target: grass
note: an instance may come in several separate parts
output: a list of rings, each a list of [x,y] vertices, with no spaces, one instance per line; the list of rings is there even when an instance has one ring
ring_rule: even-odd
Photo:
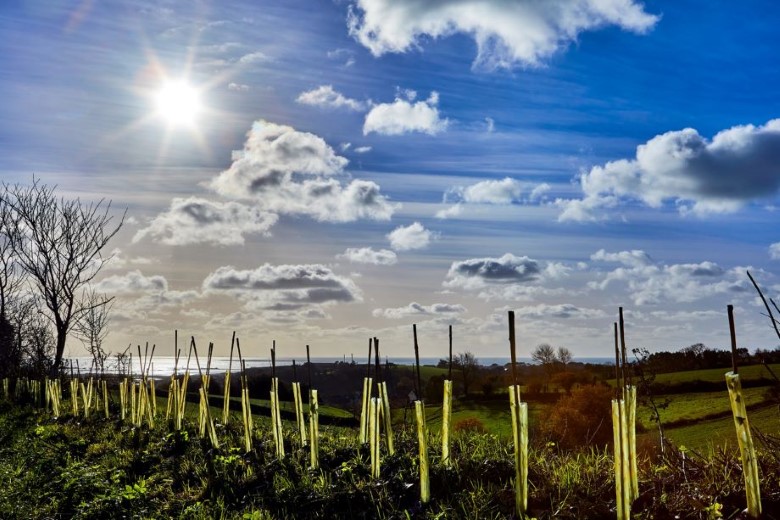
[[[243,454],[240,414],[233,412],[229,427],[219,426],[220,450],[197,436],[197,403],[188,403],[184,432],[171,433],[159,415],[155,429],[131,427],[128,423],[94,414],[88,421],[65,414],[57,420],[28,406],[0,403],[0,518],[222,518],[229,519],[326,518],[506,518],[512,516],[514,474],[508,400],[502,397],[495,400],[456,400],[452,424],[471,418],[479,419],[487,433],[459,432],[454,437],[451,469],[440,465],[441,406],[425,407],[430,431],[431,503],[420,504],[416,436],[411,412],[404,426],[403,410],[394,410],[397,455],[383,454],[381,478],[371,479],[367,450],[358,444],[354,428],[321,427],[321,470],[308,470],[308,451],[299,445],[294,422],[284,421],[287,458],[276,460],[268,418],[256,415],[255,449]],[[684,460],[679,449],[669,449],[661,459],[650,441],[656,436],[653,424],[647,424],[647,412],[640,408],[638,417],[650,430],[640,438],[640,493],[635,518],[715,518],[713,510],[733,519],[744,506],[741,471],[734,440],[734,427],[724,383],[724,391],[669,395],[672,404],[662,412],[663,422],[692,421],[696,423],[667,429],[667,437],[687,450]],[[537,519],[614,517],[614,485],[611,450],[601,446],[565,451],[532,434],[529,462],[529,513]],[[780,519],[780,440],[770,448],[758,443],[765,510]],[[765,433],[780,435],[780,416],[775,405],[749,410],[751,425]],[[544,421],[552,404],[529,403],[532,430]],[[744,389],[748,406],[760,404],[766,388]],[[333,416],[352,417],[350,412],[329,406]],[[219,422],[222,407],[212,406],[213,417]],[[166,400],[158,396],[158,410],[164,414]],[[268,401],[254,399],[253,404],[268,407]],[[723,413],[724,417],[703,419],[712,413]],[[292,403],[282,403],[283,408],[292,410]],[[67,397],[62,409],[70,410]]]
[[[668,407],[660,412],[662,423],[673,423],[688,420],[697,420],[710,415],[721,413],[730,415],[731,411],[727,390],[724,383],[724,391],[714,392],[703,392],[699,393],[662,395],[655,397],[656,402],[662,402],[668,399],[669,403]],[[765,402],[767,398],[767,388],[743,388],[743,394],[747,407]],[[646,407],[638,406],[637,415],[638,423],[649,429],[655,428],[655,423],[650,420],[650,410]]]
[[[736,446],[735,428],[732,416],[730,414],[722,418],[699,421],[694,424],[668,429],[664,432],[674,443],[695,449],[705,449],[709,447],[727,444],[733,447]],[[780,435],[780,414],[776,405],[769,405],[757,409],[748,411],[748,417],[752,429],[757,429],[765,433],[776,435]]]
[[[275,459],[267,419],[257,417],[256,448],[246,455],[239,448],[242,438],[237,423],[219,430],[222,448],[217,450],[196,436],[196,425],[188,418],[182,433],[169,433],[160,420],[155,430],[133,428],[119,420],[60,418],[23,406],[0,402],[0,518],[149,518],[270,520],[280,518],[510,518],[514,506],[512,448],[501,436],[459,432],[453,440],[451,469],[441,465],[436,433],[432,434],[430,448],[432,500],[427,505],[419,502],[415,435],[411,430],[397,430],[396,456],[383,455],[380,479],[370,479],[367,450],[356,444],[354,430],[322,429],[321,470],[308,470],[307,453],[291,443],[285,460]],[[710,518],[712,509],[720,507],[724,517],[733,517],[744,506],[738,464],[732,451],[714,451],[700,457],[692,453],[682,462],[678,450],[669,450],[668,457],[655,462],[647,457],[640,460],[640,498],[635,509],[637,518]],[[529,514],[537,519],[614,518],[614,491],[611,450],[593,447],[567,453],[549,445],[533,445],[529,454]],[[776,512],[780,502],[780,462],[775,451],[759,451],[766,512]],[[501,402],[480,411],[500,422]],[[294,438],[287,423],[288,439]]]
[[[730,370],[730,368],[717,368],[713,369],[705,369],[657,374],[655,382],[661,384],[674,384],[683,382],[699,380],[707,382],[723,382],[725,389],[725,383],[724,374]],[[764,366],[760,365],[748,365],[743,367],[739,367],[739,373],[742,380],[754,380],[762,378],[771,378],[771,376]],[[777,374],[780,373],[780,364],[769,364],[770,368]]]

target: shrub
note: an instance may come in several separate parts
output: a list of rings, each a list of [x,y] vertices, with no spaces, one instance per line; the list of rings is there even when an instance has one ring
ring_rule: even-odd
[[[561,398],[551,411],[547,419],[542,426],[542,430],[552,440],[565,449],[583,445],[604,445],[609,443],[612,437],[611,416],[611,400],[615,391],[606,385],[584,385],[573,390],[570,395]]]

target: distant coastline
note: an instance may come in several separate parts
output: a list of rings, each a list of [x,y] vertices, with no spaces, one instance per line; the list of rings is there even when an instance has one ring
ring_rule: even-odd
[[[174,369],[174,358],[170,356],[155,356],[153,360],[150,375],[162,377],[172,374]],[[85,356],[64,359],[63,370],[67,375],[71,372],[69,362],[73,361],[73,371],[79,371],[83,374],[89,373],[92,362],[92,358]],[[228,369],[229,357],[212,357],[211,373],[223,373]],[[614,359],[606,357],[574,357],[573,363],[606,364],[614,364]],[[487,367],[494,364],[503,365],[510,363],[509,357],[477,357],[480,365]],[[270,358],[244,358],[247,368],[265,368],[271,366],[271,362]],[[312,357],[312,363],[321,363],[352,362],[351,356],[339,356],[337,357]],[[416,360],[412,357],[389,357],[382,359],[382,363],[388,362],[398,365],[413,365]],[[306,362],[305,357],[299,358],[277,358],[277,366],[289,366],[295,361],[299,366]],[[115,359],[107,359],[105,367],[105,373],[114,375],[118,372]],[[443,357],[420,357],[421,365],[437,365]],[[186,356],[182,356],[179,361],[178,371],[183,372],[186,367]],[[140,368],[135,356],[131,368],[132,373],[140,373]],[[533,360],[529,357],[519,357],[517,363],[534,364]],[[197,365],[193,357],[189,367],[191,372],[197,372]],[[355,357],[353,361],[357,364],[366,364],[366,357],[359,358]],[[238,358],[234,356],[232,371],[239,370]],[[201,368],[205,371],[205,359],[201,359]]]

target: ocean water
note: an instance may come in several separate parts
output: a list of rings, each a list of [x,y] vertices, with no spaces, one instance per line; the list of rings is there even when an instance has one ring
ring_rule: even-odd
[[[172,356],[155,356],[151,362],[148,375],[161,377],[170,375],[174,372],[175,361]],[[73,371],[84,374],[89,373],[92,365],[92,357],[75,357],[63,359],[63,370],[68,373],[72,367]],[[212,357],[210,373],[222,373],[229,369],[230,361],[229,357]],[[573,362],[600,364],[614,364],[614,359],[605,357],[574,357]],[[243,358],[247,368],[270,367],[272,362],[270,358]],[[478,362],[483,366],[489,366],[493,364],[504,365],[510,362],[509,357],[477,357]],[[312,357],[312,363],[352,362],[352,356],[343,356],[339,357]],[[414,365],[415,361],[414,357],[390,357],[382,359],[382,363],[388,362],[400,365]],[[105,372],[111,374],[115,374],[119,372],[115,358],[110,358],[106,361]],[[420,357],[420,365],[437,365],[441,358],[437,357]],[[132,358],[131,372],[137,374],[141,373],[141,366],[136,355]],[[187,367],[187,358],[183,355],[179,360],[177,369],[181,374]],[[290,366],[293,362],[293,358],[277,358],[277,366]],[[190,373],[197,373],[198,365],[194,357],[189,360]],[[238,358],[234,356],[232,364],[232,371],[240,370]],[[520,357],[517,361],[521,363],[533,364],[531,358]],[[353,362],[365,365],[366,357],[359,358],[355,357]],[[295,358],[295,362],[300,365],[306,362],[306,358]],[[205,359],[200,359],[201,369],[205,372]]]

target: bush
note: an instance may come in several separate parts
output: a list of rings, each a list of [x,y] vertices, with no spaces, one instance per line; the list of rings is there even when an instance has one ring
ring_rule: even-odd
[[[613,397],[614,390],[605,385],[584,385],[573,390],[570,395],[561,398],[553,408],[547,420],[542,426],[542,430],[549,438],[560,446],[568,449],[584,445],[606,445],[612,440],[611,415],[611,401]]]

